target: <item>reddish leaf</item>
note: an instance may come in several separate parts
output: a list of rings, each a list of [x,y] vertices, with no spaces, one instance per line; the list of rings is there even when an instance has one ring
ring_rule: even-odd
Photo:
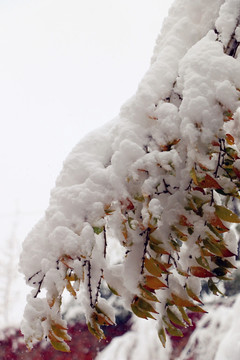
[[[214,275],[214,274],[206,269],[199,266],[194,266],[190,267],[191,274],[196,277],[202,278],[213,277]]]
[[[199,185],[204,188],[223,189],[222,188],[215,179],[210,176],[211,175],[206,174],[205,178],[202,180],[201,180]]]

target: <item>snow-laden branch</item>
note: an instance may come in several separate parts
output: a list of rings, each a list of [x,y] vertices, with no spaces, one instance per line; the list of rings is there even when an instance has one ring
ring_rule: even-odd
[[[215,294],[219,292],[213,279],[225,279],[233,267],[237,246],[235,234],[229,230],[230,224],[240,221],[231,208],[232,199],[239,199],[240,175],[239,131],[240,123],[240,69],[238,56],[240,1],[236,0],[194,0],[176,0],[170,11],[156,44],[151,66],[139,86],[137,93],[121,108],[120,115],[110,123],[92,133],[77,145],[67,159],[51,196],[50,204],[45,216],[36,226],[25,241],[21,258],[21,268],[33,289],[26,307],[22,329],[29,347],[44,336],[48,337],[54,347],[68,352],[66,325],[61,318],[60,309],[62,295],[65,287],[75,298],[79,292],[90,331],[99,338],[105,337],[100,326],[114,324],[114,310],[100,295],[100,284],[104,280],[114,294],[122,296],[126,307],[139,317],[157,319],[160,339],[165,346],[166,333],[181,336],[182,332],[178,327],[191,325],[185,310],[204,311],[199,296],[202,278],[209,279],[209,287]],[[120,249],[117,259],[113,258],[110,245],[114,238]],[[43,288],[46,292],[46,298],[38,296]]]

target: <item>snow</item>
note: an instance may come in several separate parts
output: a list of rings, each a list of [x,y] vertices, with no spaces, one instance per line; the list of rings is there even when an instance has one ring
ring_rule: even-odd
[[[97,356],[96,360],[113,360],[111,359],[120,360],[124,359],[133,360],[149,360],[158,358],[162,360],[169,360],[169,356],[171,351],[171,344],[169,340],[165,349],[161,346],[158,338],[154,320],[149,320],[143,323],[141,320],[137,319],[134,323],[131,330],[125,334],[112,340],[109,346],[108,346]]]
[[[159,312],[156,316],[158,325],[162,325],[162,316],[166,316],[167,301],[175,295],[187,300],[185,288],[190,285],[199,295],[201,276],[194,274],[194,282],[191,276],[191,267],[198,266],[197,259],[203,256],[199,244],[206,236],[215,236],[214,231],[205,226],[216,209],[212,205],[223,199],[216,194],[216,181],[220,182],[225,191],[233,181],[225,176],[223,166],[219,166],[219,158],[211,143],[231,132],[233,125],[224,122],[225,112],[231,112],[236,126],[239,130],[239,107],[240,69],[238,60],[226,54],[225,48],[236,25],[236,15],[240,10],[239,1],[204,1],[176,0],[158,38],[150,68],[139,85],[137,92],[121,109],[118,117],[90,134],[76,146],[66,160],[52,192],[49,206],[44,217],[35,227],[24,242],[20,265],[27,281],[34,289],[26,307],[22,329],[26,338],[34,342],[39,339],[39,319],[43,319],[45,310],[48,320],[56,316],[57,303],[51,308],[43,298],[35,299],[44,287],[49,299],[61,298],[69,274],[80,274],[80,291],[87,320],[91,322],[94,307],[102,301],[99,295],[99,287],[103,276],[123,297],[126,308],[130,308],[133,299],[140,296],[139,284],[145,281],[144,259],[156,257],[172,267],[163,279],[168,287],[155,292],[161,304],[156,306]],[[166,252],[159,257],[149,245],[149,236],[153,233],[159,235],[158,239]],[[124,250],[118,254],[117,264],[111,257],[108,241],[112,236]],[[201,192],[198,176],[204,178],[207,170],[213,177]],[[237,240],[234,234],[226,238],[233,253],[237,253]],[[112,308],[104,302],[103,306],[107,316],[113,318]],[[216,265],[211,259],[208,271],[215,269]],[[210,164],[209,169],[200,169],[205,163]],[[180,217],[186,218],[187,224],[181,224]],[[44,322],[42,333],[46,334],[47,327]],[[137,344],[135,357],[141,351]],[[219,151],[225,151],[219,145]],[[188,272],[187,276],[180,272]]]

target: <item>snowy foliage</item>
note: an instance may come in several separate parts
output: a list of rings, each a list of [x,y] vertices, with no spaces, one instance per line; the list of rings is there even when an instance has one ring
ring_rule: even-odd
[[[63,169],[51,194],[50,204],[43,219],[37,224],[24,242],[20,265],[28,284],[34,288],[28,298],[22,329],[29,347],[46,336],[57,350],[69,351],[67,325],[62,319],[60,309],[63,292],[66,288],[73,297],[80,297],[90,331],[100,339],[105,336],[100,326],[115,323],[114,309],[100,294],[101,281],[105,281],[113,293],[122,297],[126,308],[142,318],[155,318],[160,339],[165,347],[166,334],[182,336],[179,326],[185,327],[191,324],[186,311],[203,311],[199,297],[202,277],[208,279],[209,287],[216,295],[219,291],[213,279],[226,279],[231,269],[235,267],[235,255],[238,251],[235,233],[229,230],[230,224],[240,222],[232,204],[239,198],[240,176],[239,128],[240,120],[240,69],[238,55],[240,0],[176,0],[157,40],[151,65],[139,86],[136,94],[121,108],[120,115],[110,123],[92,133],[79,143],[65,161]],[[117,259],[112,254],[111,249],[115,246],[119,249]]]

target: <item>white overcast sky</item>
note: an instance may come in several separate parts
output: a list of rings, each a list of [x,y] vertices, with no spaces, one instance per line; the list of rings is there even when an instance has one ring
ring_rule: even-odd
[[[135,92],[139,82],[148,68],[155,41],[163,21],[173,0],[15,0],[0,0],[0,121],[1,125],[0,140],[0,169],[1,173],[0,190],[0,220],[2,232],[0,243],[4,243],[17,207],[20,211],[19,220],[19,237],[24,237],[48,205],[49,193],[61,168],[64,159],[74,146],[86,133],[110,120],[118,114],[121,105]]]
[[[48,204],[49,194],[66,156],[77,142],[88,132],[108,121],[117,115],[122,104],[134,94],[141,79],[149,66],[153,48],[164,18],[174,0],[14,0],[0,0],[0,121],[1,125],[0,138],[0,223],[1,229],[0,250],[9,245],[8,240],[15,226],[15,234],[20,244],[35,223],[43,214]],[[13,215],[19,210],[17,219]],[[18,313],[22,312],[22,304]]]

